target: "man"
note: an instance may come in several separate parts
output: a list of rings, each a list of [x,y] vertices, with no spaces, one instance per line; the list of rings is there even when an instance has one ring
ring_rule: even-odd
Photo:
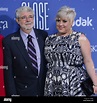
[[[3,41],[4,51],[4,66],[7,68],[4,70],[5,88],[7,97],[8,96],[18,96],[16,95],[23,96],[43,96],[44,86],[46,71],[46,63],[44,55],[44,43],[45,39],[47,36],[48,35],[47,32],[42,30],[33,28],[34,24],[34,13],[32,9],[30,7],[24,6],[25,7],[21,7],[16,10],[16,20],[19,25],[20,25],[20,29],[16,32],[5,37]],[[30,35],[33,37],[31,38],[34,44],[36,52],[36,61],[38,64],[37,68],[34,68],[31,61],[32,61],[28,53],[29,49],[28,44],[28,35]]]

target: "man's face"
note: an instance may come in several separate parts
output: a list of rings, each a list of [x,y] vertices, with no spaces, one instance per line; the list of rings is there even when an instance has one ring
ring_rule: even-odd
[[[32,29],[32,28],[34,25],[34,17],[32,13],[33,12],[22,12],[20,17],[17,19],[16,20],[17,22],[20,26],[22,30],[28,30]]]

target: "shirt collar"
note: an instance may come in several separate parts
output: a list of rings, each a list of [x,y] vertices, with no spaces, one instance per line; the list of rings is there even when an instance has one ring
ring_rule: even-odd
[[[33,28],[31,32],[29,33],[31,34],[28,34],[24,32],[20,29],[20,34],[24,40],[26,40],[28,35],[30,35],[34,38],[36,38],[35,35]]]

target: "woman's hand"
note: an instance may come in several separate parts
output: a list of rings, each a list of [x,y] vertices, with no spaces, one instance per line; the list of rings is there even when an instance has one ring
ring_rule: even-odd
[[[94,93],[97,94],[97,85],[93,85]]]

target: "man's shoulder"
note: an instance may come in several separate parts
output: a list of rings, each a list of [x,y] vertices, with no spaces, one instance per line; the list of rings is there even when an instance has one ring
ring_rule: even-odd
[[[38,29],[34,28],[34,31],[41,32],[47,33],[48,32],[42,29]]]
[[[10,34],[8,34],[8,35],[4,37],[3,41],[7,41],[11,40],[12,37],[16,37],[16,36],[18,32],[14,32]]]
[[[40,37],[46,38],[48,35],[47,31],[39,29],[34,29],[35,34]]]

